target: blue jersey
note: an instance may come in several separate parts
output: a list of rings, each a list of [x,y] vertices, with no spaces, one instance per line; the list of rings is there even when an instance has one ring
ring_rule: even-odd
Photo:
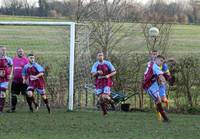
[[[159,76],[159,75],[163,74],[163,72],[158,65],[154,63],[153,68],[153,73],[155,76]]]
[[[44,72],[44,68],[40,65],[37,63],[35,63],[31,64],[29,63],[25,65],[22,71],[22,76],[27,76],[27,69],[33,67],[39,72],[39,73]]]
[[[6,58],[9,66],[12,66],[13,65],[13,61],[12,58],[6,56],[5,58]]]
[[[169,69],[167,64],[165,63],[160,67],[163,72],[165,73],[169,73]]]
[[[92,67],[91,73],[96,73],[97,71],[98,64],[99,65],[104,65],[104,64],[108,66],[108,67],[111,72],[115,71],[115,69],[111,62],[105,60],[102,62],[98,62],[100,61],[95,62],[93,66]]]

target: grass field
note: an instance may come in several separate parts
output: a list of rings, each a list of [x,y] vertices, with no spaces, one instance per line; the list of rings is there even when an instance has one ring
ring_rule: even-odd
[[[77,112],[65,112],[65,110],[57,109],[56,108],[50,116],[45,110],[41,110],[36,113],[30,113],[25,110],[21,110],[16,113],[13,113],[0,115],[0,138],[3,139],[200,139],[200,119],[198,115],[183,115],[171,114],[169,115],[172,121],[169,123],[164,123],[157,121],[154,113],[148,113],[132,112],[128,113],[120,112],[111,112],[108,116],[104,117],[98,112],[94,112],[90,111],[86,112],[81,111]]]
[[[170,124],[158,122],[154,113],[146,113],[132,112],[128,113],[116,112],[109,113],[108,117],[103,117],[99,112],[91,111],[84,111],[66,112],[62,109],[55,109],[51,115],[47,114],[46,110],[42,110],[37,113],[30,113],[23,109],[16,112],[18,113],[0,115],[0,139],[200,139],[200,119],[198,115],[169,114],[172,121]],[[44,56],[44,61],[48,61],[48,64],[54,65],[55,74],[59,70],[58,67],[62,67],[62,61],[60,59],[68,55],[69,48],[65,47],[69,45],[68,36],[68,32],[69,30],[63,27],[52,27],[30,26],[26,27],[18,26],[0,26],[0,45],[5,45],[8,49],[8,55],[13,56],[17,48],[21,47],[24,48],[27,53],[32,51],[37,54]],[[171,56],[178,57],[189,54],[200,54],[200,26],[196,25],[174,25],[171,38],[171,46],[169,50]],[[143,37],[139,25],[134,25],[127,24],[124,31],[129,31],[130,35],[121,42],[121,46],[125,49],[129,49],[139,53],[144,53],[146,49]],[[64,19],[28,17],[24,17],[0,16],[0,21],[65,21]]]
[[[12,26],[0,26],[0,44],[8,46],[10,54],[13,54],[17,47],[21,47],[27,49],[27,52],[31,50],[37,53],[45,52],[49,54],[55,53],[55,48],[57,53],[64,53],[64,47],[69,45],[68,37],[68,32],[69,30],[63,27],[48,27],[32,26],[26,27],[20,26],[22,27]],[[196,54],[200,53],[199,45],[200,41],[200,25],[174,25],[172,29],[171,35],[170,46],[169,52],[171,56],[179,57],[186,54]],[[125,49],[135,50],[135,52],[144,53],[146,49],[144,38],[141,29],[140,24],[134,24],[126,23],[123,29],[123,32],[120,32],[120,34],[127,33],[129,34],[119,45]],[[0,21],[68,21],[62,18],[58,19],[54,18],[49,18],[27,17],[0,16]]]

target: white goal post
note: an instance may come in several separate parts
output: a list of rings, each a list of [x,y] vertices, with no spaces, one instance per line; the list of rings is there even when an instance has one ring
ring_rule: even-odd
[[[4,25],[27,26],[37,26],[35,25],[42,26],[69,26],[70,28],[70,56],[69,73],[69,93],[68,110],[72,111],[73,109],[73,103],[74,87],[74,61],[75,55],[74,57],[75,47],[75,22],[46,22],[26,21],[2,21],[1,20],[0,25]]]

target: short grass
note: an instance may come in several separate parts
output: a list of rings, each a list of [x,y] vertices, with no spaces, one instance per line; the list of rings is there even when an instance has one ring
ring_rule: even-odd
[[[192,115],[170,114],[171,122],[169,123],[163,123],[156,120],[155,113],[129,112],[131,113],[117,112],[111,112],[107,117],[103,117],[100,112],[88,111],[84,111],[66,112],[65,110],[57,109],[50,115],[43,109],[36,113],[30,113],[25,110],[20,110],[16,113],[9,114],[7,113],[0,115],[0,138],[3,139],[200,139],[200,119],[198,115]]]

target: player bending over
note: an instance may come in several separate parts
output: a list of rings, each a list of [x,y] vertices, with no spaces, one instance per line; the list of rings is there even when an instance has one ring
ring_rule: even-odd
[[[0,46],[0,115],[3,111],[4,105],[5,105],[6,91],[8,88],[9,81],[12,69],[12,64],[13,66],[12,60],[11,58],[6,56],[6,48],[4,46]]]
[[[28,85],[27,92],[29,99],[30,97],[29,101],[28,101],[31,112],[33,112],[32,103],[33,103],[35,99],[34,98],[34,92],[35,90],[41,95],[44,102],[46,106],[49,113],[50,113],[50,109],[47,96],[46,97],[45,90],[44,72],[44,68],[42,66],[35,62],[35,56],[32,54],[28,54],[29,64],[26,64],[23,69],[22,71],[23,83],[27,83]]]
[[[162,106],[161,99],[159,93],[159,84],[165,85],[166,83],[165,76],[164,78],[163,73],[160,69],[160,66],[163,65],[164,59],[164,57],[160,55],[158,55],[155,59],[155,61],[150,63],[147,68],[146,73],[145,71],[144,78],[143,87],[144,89],[154,101],[156,105],[157,110],[161,115],[163,119],[164,122],[168,122],[169,120],[166,113],[163,108]]]
[[[104,60],[104,56],[103,52],[99,52],[97,55],[97,57],[98,61],[92,66],[92,68],[91,72],[92,76],[96,78],[95,82],[96,90],[95,88],[96,94],[99,98],[100,106],[104,116],[105,115],[107,114],[107,105],[108,103],[112,103],[112,101],[110,97],[110,91],[113,84],[112,79],[112,75],[113,77],[116,73],[116,71],[114,67],[111,63],[111,62]]]

